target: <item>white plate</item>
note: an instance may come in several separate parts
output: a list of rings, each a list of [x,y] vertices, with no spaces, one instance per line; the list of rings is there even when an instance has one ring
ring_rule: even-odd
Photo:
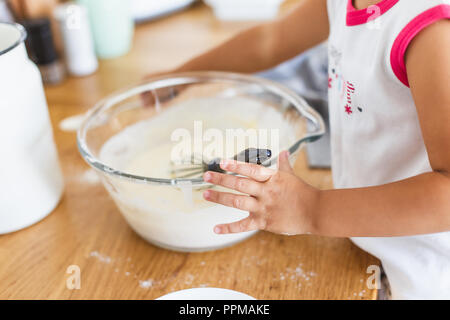
[[[255,298],[240,292],[235,291],[226,289],[218,288],[194,288],[190,289],[182,290],[173,292],[158,298],[155,300],[256,300]]]

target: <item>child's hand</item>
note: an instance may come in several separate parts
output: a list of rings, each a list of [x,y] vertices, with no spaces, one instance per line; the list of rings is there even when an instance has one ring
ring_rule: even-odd
[[[179,85],[175,87],[166,87],[154,90],[145,91],[141,94],[141,98],[143,107],[154,107],[158,104],[162,104],[169,101],[175,97],[184,89],[184,85]],[[152,81],[153,79],[173,73],[173,71],[162,72],[154,73],[144,77],[144,81]]]
[[[293,235],[297,234],[312,233],[314,228],[313,218],[320,191],[306,184],[294,174],[288,160],[289,152],[282,152],[279,157],[278,170],[274,170],[257,165],[228,160],[221,163],[222,169],[239,174],[248,178],[212,172],[207,172],[203,175],[205,181],[241,192],[248,195],[241,195],[210,190],[204,191],[204,198],[209,201],[240,209],[250,213],[249,217],[233,223],[215,226],[214,232],[223,234],[242,232],[261,229],[277,233]]]

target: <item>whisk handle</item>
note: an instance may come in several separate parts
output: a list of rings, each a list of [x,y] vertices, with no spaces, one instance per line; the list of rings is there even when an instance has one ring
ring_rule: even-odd
[[[220,168],[220,163],[221,159],[220,158],[216,158],[214,159],[208,163],[207,167],[207,171],[212,171],[222,173],[226,172]]]
[[[271,158],[272,154],[271,150],[267,149],[249,148],[234,156],[234,160],[244,162],[258,164],[258,165],[262,163]]]
[[[233,159],[241,162],[245,162],[249,163],[258,164],[258,165],[271,158],[272,154],[271,150],[267,149],[249,148],[235,155]],[[220,158],[215,158],[207,164],[207,171],[212,171],[222,173],[226,172],[220,168]]]

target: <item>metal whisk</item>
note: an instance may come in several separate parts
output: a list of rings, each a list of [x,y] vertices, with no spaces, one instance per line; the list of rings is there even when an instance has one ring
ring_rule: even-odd
[[[187,166],[175,168],[171,170],[171,175],[176,178],[191,178],[201,176],[204,172],[211,171],[222,173],[226,172],[220,168],[220,158],[216,158],[212,160],[208,161],[202,158],[192,155],[191,159],[191,163]],[[271,150],[267,149],[249,148],[232,157],[233,159],[238,161],[257,164],[262,164],[267,160],[271,158],[272,154]]]

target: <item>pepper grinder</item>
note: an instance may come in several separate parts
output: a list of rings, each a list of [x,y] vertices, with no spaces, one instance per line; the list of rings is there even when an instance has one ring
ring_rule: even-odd
[[[47,84],[57,84],[62,82],[65,77],[65,71],[63,63],[59,59],[55,47],[51,30],[50,20],[46,18],[39,18],[37,19],[29,19],[22,22],[27,32],[28,36],[26,43],[29,55],[32,61],[36,63],[38,66],[42,76],[43,82]]]

